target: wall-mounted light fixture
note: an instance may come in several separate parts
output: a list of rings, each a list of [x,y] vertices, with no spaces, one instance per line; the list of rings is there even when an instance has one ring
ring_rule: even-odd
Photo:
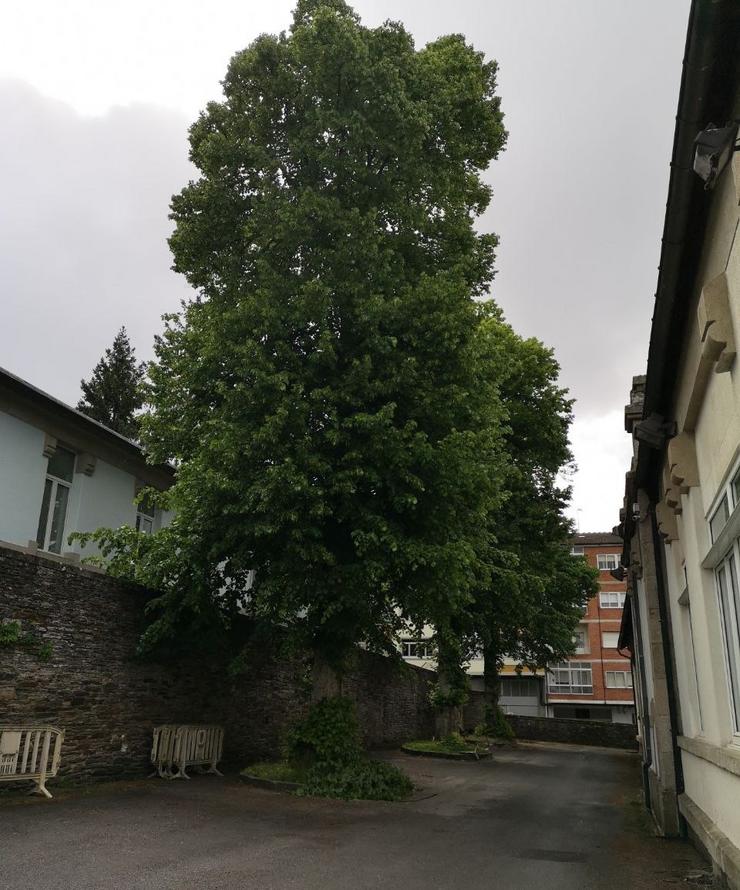
[[[707,128],[701,131],[694,140],[694,154],[693,169],[705,183],[705,189],[712,189],[719,175],[727,164],[736,148],[735,143],[739,124],[735,123],[724,127],[718,127],[710,123]]]

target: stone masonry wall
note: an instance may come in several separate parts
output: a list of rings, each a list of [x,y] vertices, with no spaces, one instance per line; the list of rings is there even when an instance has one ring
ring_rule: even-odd
[[[38,642],[30,647],[0,647],[0,723],[48,723],[65,729],[60,775],[82,781],[147,775],[153,725],[163,723],[218,722],[225,726],[225,760],[236,765],[278,753],[287,728],[308,709],[305,658],[277,659],[270,651],[252,653],[245,673],[234,679],[193,659],[170,665],[136,659],[136,644],[142,630],[146,592],[85,568],[0,547],[0,621],[16,620]],[[344,681],[343,693],[356,701],[361,728],[369,746],[395,745],[409,738],[431,736],[434,725],[428,696],[435,674],[358,650]],[[37,654],[40,643],[52,646],[48,661]]]
[[[621,724],[598,721],[512,715],[506,716],[517,738],[525,740],[557,742],[637,750],[636,729],[632,724]],[[471,731],[484,720],[484,695],[480,692],[472,692],[464,710],[464,725],[466,730]]]

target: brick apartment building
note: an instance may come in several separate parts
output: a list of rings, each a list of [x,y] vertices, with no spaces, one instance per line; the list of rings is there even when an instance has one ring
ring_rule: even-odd
[[[613,576],[610,570],[617,569],[620,563],[623,544],[621,537],[611,533],[585,533],[576,535],[572,542],[572,555],[585,557],[589,564],[599,569],[599,594],[590,600],[576,634],[576,653],[566,662],[550,666],[547,681],[547,715],[554,717],[601,720],[624,723],[634,722],[634,706],[633,683],[629,658],[621,655],[617,648],[618,639],[627,585]]]

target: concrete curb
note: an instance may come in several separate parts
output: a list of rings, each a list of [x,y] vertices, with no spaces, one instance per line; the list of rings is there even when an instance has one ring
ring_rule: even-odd
[[[420,757],[426,757],[458,761],[473,761],[486,760],[492,758],[492,752],[488,751],[479,753],[473,752],[457,753],[437,752],[417,750],[408,748],[405,745],[400,748],[405,754]]]

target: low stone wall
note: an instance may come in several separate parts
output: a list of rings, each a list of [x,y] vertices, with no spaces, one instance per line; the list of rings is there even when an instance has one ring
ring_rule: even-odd
[[[633,725],[597,721],[511,715],[507,715],[507,719],[510,723],[517,737],[524,740],[532,740],[558,742],[637,750],[636,729]]]
[[[597,721],[527,716],[506,715],[517,737],[523,740],[547,741],[637,750],[636,729],[633,725]],[[484,721],[484,695],[480,692],[471,692],[464,709],[464,726],[467,731],[471,731]]]
[[[0,546],[0,621],[17,621],[34,642],[28,646],[0,647],[0,723],[48,723],[65,729],[60,774],[77,782],[147,775],[153,725],[164,723],[219,723],[225,726],[225,760],[239,764],[278,753],[288,727],[309,707],[305,658],[281,659],[267,649],[251,651],[244,673],[235,679],[192,658],[175,664],[143,661],[136,657],[136,645],[144,625],[143,609],[148,593],[87,569]],[[358,650],[344,680],[343,693],[356,701],[362,731],[369,746],[395,745],[409,738],[431,736],[434,720],[428,697],[435,674]]]

